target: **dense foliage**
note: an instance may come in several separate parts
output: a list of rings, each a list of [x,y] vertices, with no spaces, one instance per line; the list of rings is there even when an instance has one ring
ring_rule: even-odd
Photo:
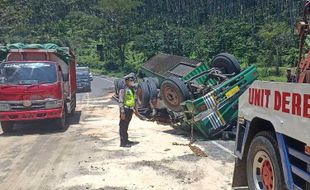
[[[218,53],[229,52],[237,56],[244,66],[254,63],[261,67],[263,76],[280,75],[283,67],[289,67],[296,63],[298,39],[294,29],[296,21],[301,17],[304,2],[299,0],[59,0],[55,1],[47,0],[0,0],[0,43],[25,42],[37,43],[52,42],[72,47],[77,52],[79,64],[88,65],[105,73],[137,71],[142,63],[152,56],[160,52],[182,55],[208,62]],[[102,50],[97,51],[97,44],[102,45]]]

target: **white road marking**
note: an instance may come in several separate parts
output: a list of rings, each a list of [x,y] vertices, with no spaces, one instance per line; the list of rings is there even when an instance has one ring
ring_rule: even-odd
[[[236,158],[238,157],[234,154],[235,153],[230,150],[226,148],[218,143],[214,141],[212,141],[212,144],[216,145],[218,147],[224,151],[230,154]]]
[[[95,77],[97,78],[111,83],[114,85],[114,81],[103,78],[99,77]]]
[[[247,187],[235,187],[237,188],[232,188],[232,190],[249,190],[249,188]]]
[[[112,100],[108,99],[102,100],[94,100],[90,98],[86,100],[83,100],[79,103],[83,104],[84,102],[84,104],[89,102],[89,104],[95,104],[106,103]]]

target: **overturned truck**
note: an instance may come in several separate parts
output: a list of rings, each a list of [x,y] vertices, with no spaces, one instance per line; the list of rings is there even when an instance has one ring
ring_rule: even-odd
[[[137,90],[138,103],[143,114],[150,118],[154,118],[163,119],[166,115],[173,124],[177,123],[181,124],[182,128],[188,130],[192,127],[204,136],[208,138],[218,134],[233,124],[236,120],[238,112],[238,99],[247,88],[250,85],[257,79],[258,75],[257,71],[254,65],[251,66],[242,71],[239,63],[235,57],[227,53],[222,53],[214,57],[210,65],[184,57],[164,54],[160,54],[152,58],[144,64],[141,70],[141,74],[143,79],[138,85]],[[123,82],[119,80],[115,82],[118,89]]]

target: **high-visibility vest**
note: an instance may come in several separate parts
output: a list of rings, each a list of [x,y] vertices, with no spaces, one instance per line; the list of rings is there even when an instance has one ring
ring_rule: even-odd
[[[134,90],[133,90],[129,88],[125,88],[124,103],[125,106],[130,107],[134,107],[135,105],[135,95]]]

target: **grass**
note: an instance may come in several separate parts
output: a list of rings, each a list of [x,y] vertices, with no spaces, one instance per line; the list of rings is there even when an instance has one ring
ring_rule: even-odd
[[[288,68],[289,67],[281,67],[279,68],[280,74],[278,75],[276,75],[276,68],[274,67],[267,68],[263,67],[259,67],[257,68],[259,75],[260,75],[259,80],[268,81],[282,82],[286,82],[287,80],[286,76],[286,72]]]
[[[269,76],[265,77],[259,77],[259,80],[267,81],[282,82],[287,82],[287,78],[284,76]]]
[[[99,69],[94,68],[90,68],[90,71],[94,74],[101,74],[102,71]]]

